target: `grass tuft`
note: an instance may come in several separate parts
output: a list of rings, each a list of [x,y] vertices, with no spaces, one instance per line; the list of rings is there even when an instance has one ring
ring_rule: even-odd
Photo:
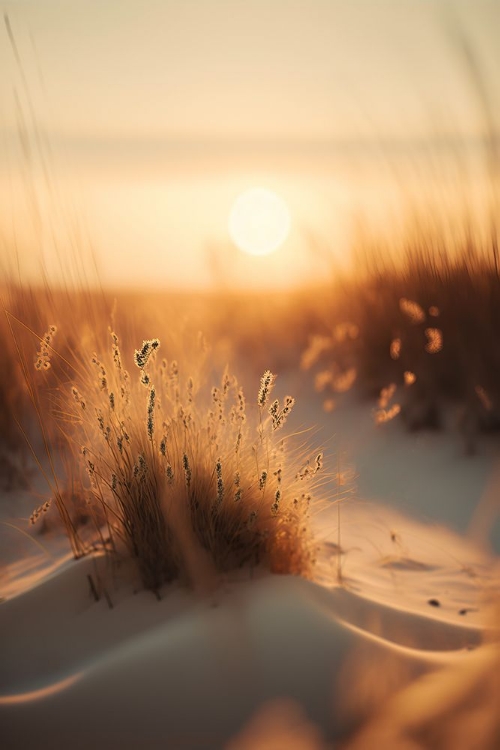
[[[115,553],[130,555],[136,562],[144,587],[157,592],[163,583],[177,579],[196,585],[200,570],[193,566],[193,558],[206,561],[218,573],[247,565],[262,566],[273,572],[310,576],[314,558],[314,544],[309,523],[310,483],[305,494],[302,483],[322,469],[322,453],[312,458],[310,476],[296,469],[301,463],[287,448],[289,437],[281,432],[295,402],[291,395],[267,405],[277,377],[267,369],[261,379],[254,409],[248,407],[242,387],[225,369],[219,382],[211,387],[194,372],[184,373],[177,361],[157,360],[160,339],[146,339],[132,357],[139,377],[128,377],[117,333],[111,332],[109,351],[90,357],[86,377],[66,387],[64,412],[70,415],[67,436],[74,457],[81,462],[86,480],[87,502],[96,518],[105,519],[105,529],[99,532]],[[297,500],[308,496],[307,502]]]

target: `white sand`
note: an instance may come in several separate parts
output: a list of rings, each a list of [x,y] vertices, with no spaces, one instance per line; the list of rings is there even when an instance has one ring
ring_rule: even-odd
[[[313,750],[341,738],[354,748],[416,748],[433,746],[436,725],[451,728],[434,746],[474,750],[495,748],[494,699],[499,694],[489,685],[480,719],[472,711],[475,695],[486,688],[492,668],[499,664],[495,645],[480,645],[492,639],[490,603],[499,581],[498,560],[486,547],[452,530],[469,525],[477,505],[477,465],[469,464],[476,497],[454,505],[445,485],[449,470],[440,478],[444,506],[436,507],[435,524],[424,523],[385,505],[351,499],[341,507],[341,586],[338,582],[337,507],[332,504],[314,519],[321,545],[315,581],[245,573],[225,578],[213,594],[201,599],[177,586],[165,587],[160,603],[149,592],[136,591],[127,566],[111,573],[103,556],[73,562],[56,533],[35,537],[47,548],[45,553],[10,526],[1,525],[2,557],[0,620],[0,728],[2,748],[228,748],[232,750]],[[399,432],[399,472],[405,459],[408,493],[418,493],[422,457]],[[90,592],[88,574],[104,582],[113,604],[112,610],[103,596],[97,603]],[[21,527],[12,510],[34,502],[20,496],[3,504],[4,517]],[[414,501],[414,514],[429,519],[430,506]],[[385,461],[389,483],[394,471],[377,442],[378,460]],[[481,486],[487,485],[486,461],[478,459],[483,471]],[[441,437],[442,462],[450,443]],[[474,730],[460,721],[472,715]]]

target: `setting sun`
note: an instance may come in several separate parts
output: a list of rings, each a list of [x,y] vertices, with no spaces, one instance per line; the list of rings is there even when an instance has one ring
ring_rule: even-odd
[[[278,249],[288,237],[291,222],[289,209],[283,199],[273,192],[264,188],[254,188],[246,191],[238,196],[234,202],[230,212],[228,226],[230,237],[239,249],[251,255],[267,255]]]

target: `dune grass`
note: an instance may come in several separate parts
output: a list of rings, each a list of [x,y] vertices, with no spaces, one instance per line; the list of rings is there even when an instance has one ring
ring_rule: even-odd
[[[9,405],[11,426],[22,420],[18,414],[34,405],[43,439],[40,446],[50,454],[51,505],[39,503],[32,520],[48,517],[50,508],[56,505],[77,556],[87,551],[89,531],[80,528],[83,517],[102,548],[135,558],[144,585],[156,592],[165,581],[180,579],[194,584],[201,570],[224,571],[243,565],[262,565],[273,571],[310,575],[315,549],[307,518],[320,455],[304,457],[281,428],[294,402],[290,397],[245,400],[241,385],[219,365],[224,355],[241,361],[241,350],[257,352],[257,362],[268,352],[270,367],[311,370],[328,412],[334,409],[337,397],[351,388],[378,400],[377,421],[381,423],[401,415],[411,429],[439,426],[448,403],[462,406],[460,426],[466,451],[473,452],[478,430],[495,427],[500,404],[500,362],[496,338],[500,323],[500,278],[493,245],[482,246],[469,232],[451,244],[417,229],[406,236],[402,261],[392,262],[394,248],[365,245],[357,273],[326,288],[269,300],[260,317],[258,299],[229,297],[200,299],[187,325],[174,336],[169,320],[186,317],[186,301],[176,300],[175,317],[165,306],[159,316],[157,300],[122,297],[117,302],[96,293],[74,293],[18,289],[4,330],[9,368],[0,382],[0,397]],[[186,343],[202,321],[219,347],[208,353],[201,340],[188,355]],[[12,395],[10,377],[18,383],[27,381],[19,390],[19,403]],[[245,374],[246,382],[259,383],[251,367]],[[122,340],[102,323],[109,319]],[[150,330],[156,330],[161,340],[145,338]],[[227,324],[238,319],[238,331]]]
[[[115,557],[132,557],[145,587],[157,593],[163,583],[176,579],[195,586],[210,575],[244,566],[261,566],[273,572],[310,576],[316,548],[309,524],[309,509],[323,454],[305,455],[303,447],[297,447],[284,427],[295,401],[290,395],[274,399],[275,376],[267,370],[249,405],[236,378],[217,366],[201,334],[192,347],[186,345],[186,335],[174,336],[169,325],[158,326],[167,337],[163,347],[158,339],[145,339],[139,349],[122,346],[115,332],[95,320],[104,318],[106,304],[92,308],[92,299],[74,294],[71,306],[66,294],[42,295],[21,300],[28,322],[21,320],[22,308],[12,306],[6,317],[13,346],[12,361],[18,361],[18,380],[25,382],[25,402],[41,433],[37,440],[28,416],[25,429],[17,416],[20,431],[49,485],[50,498],[36,506],[30,519],[33,524],[58,515],[77,557],[99,546]],[[162,350],[178,352],[181,363],[161,357]],[[134,324],[128,316],[125,338],[129,343]],[[39,320],[48,321],[42,334]],[[10,398],[6,385],[2,382],[5,397]]]
[[[317,390],[323,394],[325,403],[352,386],[362,395],[379,401],[381,405],[378,418],[382,422],[400,413],[410,429],[440,426],[445,411],[450,404],[459,405],[461,412],[458,425],[464,436],[466,451],[473,452],[473,434],[482,429],[493,429],[500,426],[500,351],[498,347],[498,332],[500,325],[500,275],[496,245],[491,238],[484,244],[470,231],[464,231],[461,237],[445,240],[442,234],[426,234],[423,228],[412,228],[397,248],[374,242],[371,248],[366,242],[356,271],[348,282],[330,294],[336,297],[336,304],[329,309],[325,296],[323,324],[311,333],[308,346],[302,355],[302,368],[312,371]]]
[[[287,439],[280,431],[293,405],[293,398],[269,401],[275,377],[268,370],[263,376],[251,420],[242,387],[225,371],[220,382],[207,393],[207,385],[194,376],[183,372],[175,360],[158,359],[159,339],[145,340],[134,356],[134,370],[129,373],[123,363],[118,337],[111,331],[111,350],[100,359],[92,357],[93,371],[84,387],[72,387],[73,412],[70,436],[75,454],[79,450],[88,475],[88,501],[105,519],[111,547],[117,552],[123,547],[137,561],[144,586],[155,591],[166,581],[178,578],[195,584],[200,565],[208,564],[215,571],[225,571],[248,564],[261,565],[274,572],[308,575],[315,552],[308,522],[311,481],[323,460],[317,453],[314,469],[301,467],[287,449]]]

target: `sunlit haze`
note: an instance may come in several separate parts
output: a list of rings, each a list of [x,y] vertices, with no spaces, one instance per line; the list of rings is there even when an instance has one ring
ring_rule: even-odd
[[[498,58],[496,33],[500,20],[498,3],[384,1],[349,3],[339,0],[230,2],[226,0],[191,2],[123,0],[119,2],[22,0],[7,3],[0,50],[1,77],[0,164],[0,238],[5,249],[16,247],[24,274],[37,276],[42,266],[55,278],[63,256],[91,248],[101,283],[209,288],[221,282],[244,287],[271,283],[287,287],[323,277],[334,265],[346,268],[350,263],[354,223],[361,218],[373,231],[401,221],[404,208],[430,204],[436,194],[445,210],[465,201],[473,212],[485,191],[484,147],[499,126]],[[245,249],[250,229],[228,231],[228,218],[238,195],[261,185],[285,201],[292,227],[284,245],[261,260],[234,251],[234,243]],[[458,152],[460,169],[467,173],[468,196],[456,192]]]
[[[0,645],[0,750],[76,748],[219,750],[370,750],[500,750],[500,0],[2,0],[0,43]]]

